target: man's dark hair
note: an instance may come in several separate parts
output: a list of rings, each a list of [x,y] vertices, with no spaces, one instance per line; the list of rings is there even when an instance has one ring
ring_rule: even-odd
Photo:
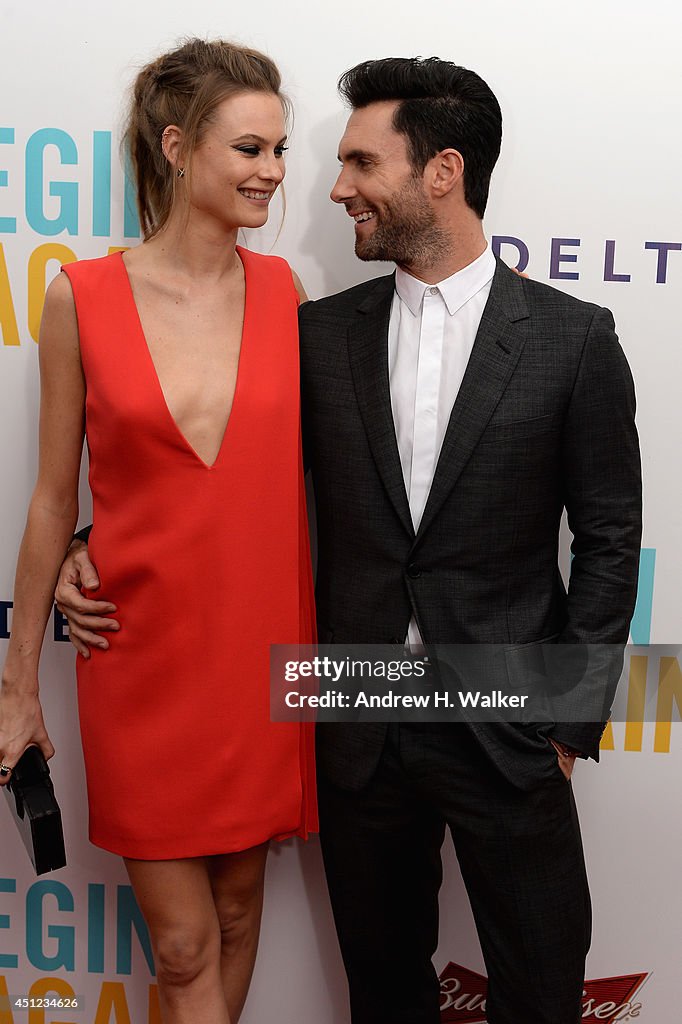
[[[500,152],[502,129],[501,111],[496,97],[483,79],[473,71],[435,57],[416,58],[388,58],[363,62],[344,73],[339,80],[339,93],[352,108],[359,109],[376,102],[391,100],[400,101],[393,119],[393,128],[407,137],[410,158],[415,171],[421,172],[431,158],[444,149],[454,148],[462,154],[464,161],[464,190],[466,203],[482,218],[486,207],[491,174]]]

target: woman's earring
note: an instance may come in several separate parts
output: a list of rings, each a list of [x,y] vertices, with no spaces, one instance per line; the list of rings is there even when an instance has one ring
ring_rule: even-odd
[[[185,174],[185,169],[183,166],[182,168],[178,168],[176,173],[178,178],[183,178]]]

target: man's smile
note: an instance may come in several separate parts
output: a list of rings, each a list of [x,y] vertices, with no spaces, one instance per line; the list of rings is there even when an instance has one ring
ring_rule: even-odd
[[[356,224],[364,223],[372,219],[376,216],[376,211],[369,209],[353,209],[346,207],[346,211],[349,216],[353,218]]]

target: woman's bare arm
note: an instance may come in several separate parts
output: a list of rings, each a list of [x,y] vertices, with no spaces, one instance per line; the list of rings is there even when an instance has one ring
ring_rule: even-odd
[[[0,696],[0,754],[5,764],[13,766],[28,743],[37,743],[49,757],[54,751],[44,729],[38,696],[38,665],[45,628],[52,606],[54,588],[60,566],[70,542],[78,516],[78,482],[84,430],[85,385],[80,358],[77,318],[71,287],[66,275],[60,274],[48,288],[40,333],[40,367],[41,385],[38,478],[31,500],[16,571],[12,633],[4,668]]]

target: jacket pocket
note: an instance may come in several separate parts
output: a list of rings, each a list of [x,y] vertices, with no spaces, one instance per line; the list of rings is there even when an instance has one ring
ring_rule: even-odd
[[[509,686],[516,689],[530,685],[539,686],[546,677],[547,669],[543,648],[547,645],[552,644],[558,637],[560,633],[555,633],[541,639],[520,644],[505,645],[504,652]]]
[[[559,421],[555,414],[550,413],[536,417],[491,421],[481,436],[478,444],[497,443],[504,441],[517,441],[551,432],[558,427]]]

